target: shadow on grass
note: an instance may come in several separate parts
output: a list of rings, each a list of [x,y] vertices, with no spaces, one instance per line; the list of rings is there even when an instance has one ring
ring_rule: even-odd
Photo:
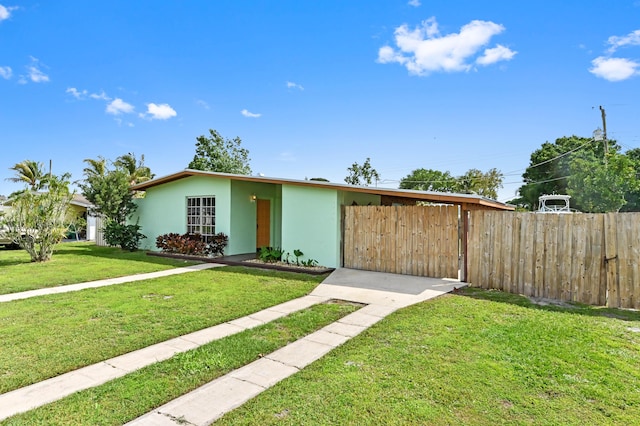
[[[290,280],[317,282],[320,283],[330,274],[315,275],[307,274],[303,272],[293,272],[262,269],[253,267],[235,266],[224,266],[226,267],[216,268],[211,271],[222,271],[230,273],[275,278],[280,278]]]
[[[117,247],[104,247],[89,243],[61,243],[55,248],[53,256],[89,256],[101,258],[134,261],[157,264],[168,265],[187,265],[201,263],[196,261],[188,261],[148,256],[146,250],[127,251]]]
[[[640,311],[611,308],[586,305],[573,302],[563,302],[550,299],[530,298],[525,296],[513,294],[497,290],[487,290],[471,287],[468,287],[457,290],[455,294],[476,299],[510,304],[528,308],[554,312],[558,312],[595,317],[605,317],[618,319],[626,321],[640,321]]]

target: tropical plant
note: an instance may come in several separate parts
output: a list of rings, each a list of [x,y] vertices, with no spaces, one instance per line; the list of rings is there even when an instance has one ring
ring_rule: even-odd
[[[116,169],[124,171],[128,176],[129,184],[133,185],[147,181],[153,178],[155,174],[152,174],[150,168],[144,165],[144,154],[140,156],[140,160],[137,160],[134,153],[128,153],[117,158],[113,163]]]
[[[25,183],[33,192],[44,188],[47,176],[43,170],[43,166],[42,163],[30,160],[25,160],[16,164],[12,167],[9,168],[15,172],[15,177],[6,178],[6,180],[16,183]]]
[[[278,248],[264,246],[259,249],[259,259],[264,262],[269,263],[274,263],[280,261],[284,252],[282,249]]]
[[[218,233],[208,239],[211,241],[205,242],[200,234],[192,234],[186,233],[181,235],[177,233],[162,234],[156,238],[156,247],[167,253],[172,253],[188,255],[205,256],[212,256],[214,257],[223,255],[224,248],[228,245],[228,236],[223,233]]]
[[[69,190],[68,174],[61,177],[50,178],[48,191],[37,192],[32,190],[16,191],[10,198],[12,208],[6,216],[3,221],[6,228],[5,235],[21,248],[28,252],[32,262],[43,262],[51,259],[55,245],[63,239],[67,232],[66,220],[68,216],[69,205],[73,195]]]
[[[84,170],[84,181],[78,182],[83,194],[93,205],[90,209],[91,213],[105,218],[105,238],[109,245],[116,245],[128,250],[136,249],[140,239],[145,238],[140,232],[140,226],[128,223],[137,208],[135,201],[136,194],[129,189],[130,185],[151,179],[153,175],[148,167],[144,166],[144,155],[138,162],[134,154],[130,153],[119,157],[112,163],[113,168],[109,168],[109,162],[102,157],[95,159],[84,159],[88,166]]]

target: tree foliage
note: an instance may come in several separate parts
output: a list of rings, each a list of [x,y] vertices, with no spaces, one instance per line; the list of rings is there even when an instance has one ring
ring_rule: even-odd
[[[138,163],[134,154],[130,153],[117,158],[110,168],[108,162],[103,158],[83,160],[88,165],[84,170],[84,179],[79,185],[85,198],[94,205],[89,212],[105,218],[104,236],[108,244],[130,250],[135,250],[138,246],[140,239],[146,237],[139,232],[139,225],[127,223],[137,208],[135,201],[135,193],[130,190],[130,185],[151,179],[153,175],[148,167],[144,166],[144,155]]]
[[[470,169],[464,175],[457,177],[452,176],[449,171],[442,172],[437,170],[420,168],[413,171],[401,180],[400,185],[400,189],[409,189],[440,192],[449,192],[472,193],[485,197],[495,199],[497,198],[497,192],[502,186],[503,176],[501,172],[494,168],[484,173],[478,169]]]
[[[531,154],[530,163],[523,176],[525,184],[518,189],[520,197],[510,202],[521,205],[531,210],[537,209],[539,196],[546,194],[567,194],[572,196],[571,204],[573,208],[585,212],[640,211],[640,188],[637,182],[637,177],[640,172],[640,149],[635,149],[621,154],[621,149],[615,140],[606,140],[608,154],[605,159],[605,147],[603,142],[576,136],[558,138],[553,144],[546,142],[538,149]]]
[[[616,153],[608,155],[606,161],[594,157],[592,153],[583,153],[573,158],[569,165],[570,175],[568,179],[567,192],[572,198],[576,205],[580,206],[581,211],[592,213],[617,212],[627,203],[625,196],[630,190],[637,189],[637,182],[635,178],[635,172],[631,159],[622,154]]]
[[[371,166],[370,162],[370,158],[366,158],[365,162],[361,166],[356,162],[353,163],[352,166],[347,169],[349,173],[347,177],[344,179],[347,184],[354,185],[358,185],[367,186],[373,183],[378,181],[380,177],[379,173]]]
[[[134,153],[128,153],[117,158],[114,162],[115,169],[122,171],[128,175],[128,180],[131,185],[133,185],[147,181],[153,178],[155,176],[151,172],[150,168],[144,165],[144,153],[138,161]]]
[[[458,180],[447,171],[443,172],[437,170],[420,168],[413,171],[401,180],[400,185],[400,189],[409,189],[426,191],[445,192],[457,192],[458,188]]]
[[[15,176],[5,179],[15,183],[25,183],[33,192],[44,188],[47,176],[43,170],[43,165],[39,162],[31,160],[25,160],[14,165],[9,169],[15,172]]]
[[[498,195],[497,191],[502,187],[503,178],[503,174],[495,168],[493,168],[484,173],[478,169],[470,169],[463,175],[458,178],[459,192],[476,194],[488,198],[497,199]]]
[[[6,229],[5,234],[16,244],[29,253],[32,262],[43,262],[51,259],[55,245],[63,239],[67,231],[66,225],[69,212],[69,205],[73,195],[69,190],[68,174],[60,176],[48,176],[47,182],[48,190],[39,192],[31,189],[39,186],[26,181],[27,189],[13,193],[10,197],[11,209],[3,218],[3,222]]]
[[[202,135],[196,138],[196,153],[193,159],[188,166],[189,169],[226,173],[247,175],[251,174],[249,151],[241,146],[242,140],[238,137],[231,139],[225,139],[215,130],[209,129],[209,137]]]

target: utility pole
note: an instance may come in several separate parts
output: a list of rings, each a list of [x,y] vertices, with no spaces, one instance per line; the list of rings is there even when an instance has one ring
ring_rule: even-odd
[[[604,149],[605,163],[607,162],[608,150],[607,132],[606,123],[606,114],[605,110],[602,106],[598,106],[601,112],[602,121],[603,125],[603,143]]]

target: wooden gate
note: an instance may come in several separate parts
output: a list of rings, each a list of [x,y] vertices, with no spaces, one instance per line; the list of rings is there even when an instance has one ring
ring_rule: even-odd
[[[458,206],[345,206],[343,217],[343,267],[373,271],[442,278],[458,278],[459,264],[459,223]]]

